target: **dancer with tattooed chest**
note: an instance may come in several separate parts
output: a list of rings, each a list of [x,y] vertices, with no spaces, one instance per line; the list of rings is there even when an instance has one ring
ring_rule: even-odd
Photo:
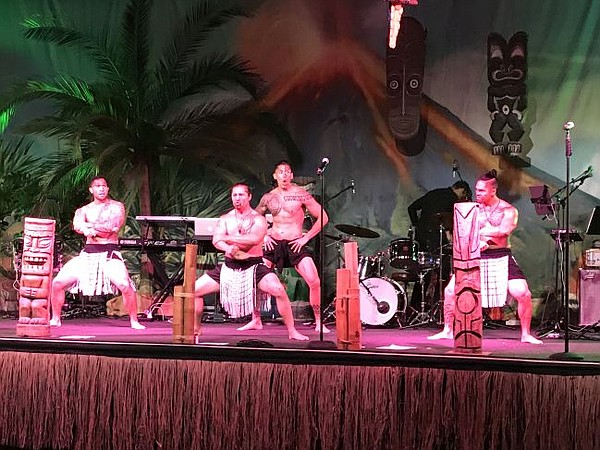
[[[308,242],[316,236],[328,221],[328,215],[323,211],[323,216],[321,221],[321,206],[309,192],[292,182],[294,175],[290,162],[282,161],[275,166],[273,177],[278,186],[263,196],[256,210],[260,214],[270,213],[274,219],[272,225],[264,239],[265,259],[269,267],[276,267],[279,271],[285,267],[294,267],[306,282],[309,288],[309,299],[315,318],[315,330],[320,331],[321,321],[320,303],[321,293],[321,284],[318,272],[311,252],[307,247]],[[315,219],[311,228],[304,233],[303,228],[306,211]],[[256,312],[253,317],[253,321],[247,327],[260,326],[260,315]],[[323,326],[323,332],[330,332],[327,328]]]
[[[289,338],[296,340],[308,340],[308,337],[298,332],[295,328],[290,302],[285,289],[272,269],[263,264],[263,240],[267,230],[267,220],[250,207],[251,192],[247,184],[239,183],[231,188],[231,198],[234,208],[219,219],[213,235],[213,246],[225,253],[225,262],[214,269],[209,270],[195,282],[196,337],[201,334],[200,324],[204,305],[203,296],[210,293],[220,291],[222,304],[232,317],[241,317],[252,314],[259,310],[260,290],[275,297],[278,310],[287,328]],[[238,330],[259,329],[263,327],[258,315],[258,322],[253,321]]]

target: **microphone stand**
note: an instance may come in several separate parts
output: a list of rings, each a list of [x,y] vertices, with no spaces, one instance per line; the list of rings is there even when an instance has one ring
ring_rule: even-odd
[[[569,200],[571,187],[570,174],[570,159],[572,155],[572,148],[571,143],[570,128],[565,128],[565,143],[566,175],[564,219],[563,224],[566,228],[564,233],[565,239],[564,251],[562,256],[563,282],[562,296],[564,311],[565,328],[564,333],[564,352],[556,353],[549,356],[550,359],[563,360],[582,360],[583,357],[569,351],[569,282],[569,262],[570,237],[569,220],[570,222]],[[561,228],[559,226],[559,241]]]
[[[331,197],[327,199],[327,203],[328,203],[343,193],[349,190],[354,188],[355,187],[351,184],[352,185],[347,186]],[[323,199],[323,203],[325,202]]]
[[[325,341],[323,332],[324,312],[325,283],[324,270],[325,260],[324,255],[325,251],[324,238],[324,205],[326,200],[325,197],[325,184],[324,169],[317,169],[317,173],[320,178],[321,184],[320,220],[319,243],[319,270],[320,286],[320,300],[319,309],[320,313],[319,336],[319,341],[315,341],[309,342],[308,347],[315,349],[336,349],[337,347],[333,341]]]

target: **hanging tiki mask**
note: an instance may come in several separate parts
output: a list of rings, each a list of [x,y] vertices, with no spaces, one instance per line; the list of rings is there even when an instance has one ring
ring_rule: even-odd
[[[386,62],[387,82],[387,93],[389,109],[388,123],[395,138],[401,140],[410,139],[418,133],[420,121],[420,105],[423,86],[425,59],[425,41],[427,32],[417,20],[411,17],[402,17],[396,48],[387,48]]]
[[[516,154],[522,152],[522,144],[518,142],[524,134],[523,120],[523,113],[527,106],[526,86],[525,82],[527,74],[527,36],[525,32],[517,32],[507,42],[504,37],[497,33],[492,33],[488,36],[487,45],[488,63],[487,67],[488,79],[490,85],[488,89],[488,109],[491,114],[491,122],[489,133],[494,143],[492,150],[492,154]]]

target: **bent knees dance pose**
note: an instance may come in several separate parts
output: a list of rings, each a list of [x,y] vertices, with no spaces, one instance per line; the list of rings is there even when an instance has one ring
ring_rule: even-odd
[[[275,296],[278,310],[287,328],[289,339],[308,340],[308,337],[298,332],[295,327],[290,303],[285,289],[272,269],[263,264],[263,256],[262,243],[267,230],[267,224],[265,218],[250,207],[251,194],[248,186],[240,183],[232,186],[231,197],[234,208],[220,218],[213,235],[213,245],[225,253],[225,263],[202,275],[195,283],[195,308],[197,316],[195,335],[201,335],[200,323],[204,304],[203,296],[209,293],[220,291],[223,306],[235,318],[257,312],[260,298],[260,291]],[[263,328],[259,316],[239,330],[258,329]]]
[[[118,233],[125,221],[125,205],[108,197],[109,188],[104,177],[95,177],[90,184],[89,190],[93,197],[93,201],[74,212],[73,229],[87,238],[84,248],[80,254],[65,264],[54,279],[52,285],[52,318],[49,325],[61,326],[61,313],[65,300],[65,291],[75,287],[84,295],[98,295],[116,293],[116,289],[121,292],[125,306],[129,314],[131,327],[135,329],[144,329],[137,319],[137,299],[136,292],[118,247]]]
[[[518,301],[518,312],[521,325],[521,341],[533,344],[539,344],[543,342],[533,336],[530,329],[532,310],[531,294],[525,276],[519,267],[510,250],[509,237],[516,227],[518,220],[518,213],[515,207],[497,196],[497,181],[495,171],[491,171],[479,178],[475,187],[476,200],[480,208],[479,217],[481,261],[481,287],[483,303],[493,306],[499,306],[505,303],[507,291]],[[453,276],[444,291],[444,328],[441,332],[429,337],[429,339],[453,339],[454,306],[456,301],[455,286],[455,277]]]
[[[320,332],[321,324],[321,281],[311,253],[305,245],[321,231],[321,225],[325,226],[329,220],[325,210],[321,219],[321,206],[309,192],[292,182],[294,175],[289,162],[281,161],[275,167],[273,177],[278,186],[263,196],[256,210],[260,214],[270,213],[273,218],[272,225],[264,239],[265,260],[269,266],[281,270],[285,267],[294,267],[307,284],[309,289],[309,299],[315,318],[315,330]],[[307,231],[303,233],[303,227],[306,211],[315,219],[312,227]],[[252,321],[260,321],[260,314],[256,310]],[[323,326],[323,332],[328,333],[328,328]]]

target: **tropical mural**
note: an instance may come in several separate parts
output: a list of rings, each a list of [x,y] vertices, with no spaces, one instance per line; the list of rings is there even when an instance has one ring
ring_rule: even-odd
[[[407,236],[409,225],[407,206],[430,189],[449,186],[460,177],[473,185],[477,177],[493,167],[499,171],[500,195],[520,209],[520,224],[512,239],[514,253],[528,276],[535,296],[542,296],[555,287],[555,245],[550,232],[565,222],[563,206],[552,216],[537,215],[528,188],[547,184],[551,196],[565,186],[566,181],[599,167],[597,117],[599,110],[600,4],[591,0],[567,3],[556,0],[422,0],[405,8],[396,49],[387,48],[389,3],[382,0],[203,0],[142,1],[7,0],[3,2],[0,81],[3,135],[0,150],[3,199],[1,203],[4,231],[24,214],[55,216],[63,233],[68,233],[70,215],[85,200],[85,184],[91,173],[102,172],[110,179],[114,196],[127,202],[130,218],[137,214],[217,216],[228,207],[227,188],[233,180],[246,179],[253,185],[255,202],[268,189],[273,164],[284,157],[296,164],[295,176],[313,180],[315,195],[323,196],[330,219],[327,235],[340,235],[334,225],[347,224],[375,230],[380,238],[357,238],[362,255],[387,251],[391,240]],[[584,241],[571,244],[572,292],[582,255],[596,237],[584,233],[593,207],[600,204],[600,177],[593,176],[571,186],[569,226],[578,230]],[[337,253],[327,240],[327,292],[333,292]],[[316,168],[324,156],[331,160],[322,180],[316,178]],[[575,124],[568,132],[572,154],[567,158],[565,122]],[[553,200],[566,204],[563,189]]]

